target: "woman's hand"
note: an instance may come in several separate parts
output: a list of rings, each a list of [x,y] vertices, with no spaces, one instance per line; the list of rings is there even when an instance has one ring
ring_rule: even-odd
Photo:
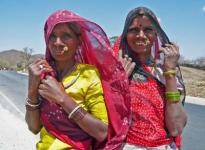
[[[136,62],[132,62],[132,58],[128,57],[128,55],[124,55],[124,59],[122,56],[122,51],[120,48],[118,58],[120,62],[121,62],[124,69],[125,70],[128,77],[131,75],[134,69],[136,64],[134,63]]]
[[[180,56],[179,51],[179,47],[174,43],[170,44],[165,44],[165,47],[163,47],[159,50],[162,52],[163,52],[165,57],[163,58],[165,58],[164,61],[164,70],[167,71],[165,70],[175,69],[178,63],[179,58]]]
[[[60,84],[54,77],[50,76],[47,75],[45,79],[41,80],[41,84],[39,85],[39,89],[38,91],[41,96],[46,99],[53,103],[57,103],[59,104],[63,103],[64,97],[68,95],[66,94],[63,86],[61,82]]]
[[[29,65],[28,69],[29,73],[29,78],[28,91],[29,95],[37,95],[38,91],[38,89],[40,82],[40,76],[42,72],[52,72],[53,70],[49,64],[48,64],[46,60],[42,59],[37,59],[37,60],[33,62],[33,63]]]

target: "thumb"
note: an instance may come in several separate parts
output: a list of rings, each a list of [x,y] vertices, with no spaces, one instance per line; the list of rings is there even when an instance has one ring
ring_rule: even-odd
[[[119,60],[122,60],[122,49],[120,49],[118,53],[118,56]]]

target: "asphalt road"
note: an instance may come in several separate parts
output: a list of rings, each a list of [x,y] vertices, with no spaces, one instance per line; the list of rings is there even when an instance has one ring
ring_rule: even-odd
[[[188,114],[188,121],[186,126],[183,132],[183,150],[205,150],[205,106],[196,105],[190,104],[185,104],[185,109]]]
[[[13,71],[0,71],[0,102],[4,108],[6,108],[13,113],[22,119],[24,118],[25,109],[24,105],[25,103],[25,99],[27,91],[27,80],[28,80],[27,76],[20,74],[17,73]]]
[[[24,118],[25,108],[24,106],[27,88],[27,80],[28,80],[27,76],[14,72],[8,71],[0,71],[0,104],[18,117],[22,119]],[[188,122],[186,128],[184,129],[183,136],[183,150],[205,150],[205,106],[196,105],[192,104],[187,104],[186,102],[185,107],[186,112],[187,110],[188,116]]]

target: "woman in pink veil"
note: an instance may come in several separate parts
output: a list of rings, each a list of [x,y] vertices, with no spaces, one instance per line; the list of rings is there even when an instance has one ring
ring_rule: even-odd
[[[118,149],[124,139],[129,126],[129,103],[128,84],[125,73],[119,62],[115,58],[111,49],[109,41],[103,30],[95,23],[81,17],[70,11],[64,10],[59,10],[49,16],[45,24],[44,30],[46,46],[46,59],[39,59],[33,62],[29,67],[29,77],[28,96],[26,100],[26,121],[30,130],[36,134],[40,132],[40,140],[37,144],[37,149],[76,149],[80,150],[105,148],[108,149]]]

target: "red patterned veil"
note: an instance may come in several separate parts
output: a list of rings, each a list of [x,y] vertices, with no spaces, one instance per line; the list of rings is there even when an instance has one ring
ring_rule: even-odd
[[[129,105],[128,82],[124,71],[122,67],[120,62],[115,58],[108,39],[105,33],[100,26],[95,23],[83,18],[76,14],[70,11],[64,10],[60,10],[50,15],[45,24],[44,31],[45,35],[46,49],[46,59],[51,65],[54,61],[50,53],[48,46],[48,40],[51,33],[56,24],[63,23],[67,23],[71,22],[75,23],[80,27],[82,34],[82,43],[77,51],[76,56],[81,62],[94,65],[98,68],[99,72],[100,72],[104,95],[106,105],[109,119],[108,136],[106,143],[106,149],[118,149],[121,145],[124,139],[129,126],[129,115],[130,117]],[[87,149],[94,140],[86,133],[73,122],[68,119],[67,115],[58,105],[54,105],[50,104],[47,100],[43,100],[41,107],[41,118],[43,125],[47,130],[50,133],[62,141],[71,145],[77,149]],[[63,112],[59,119],[53,115],[53,112],[59,112],[61,111]],[[105,143],[98,143],[99,146],[105,147]]]

